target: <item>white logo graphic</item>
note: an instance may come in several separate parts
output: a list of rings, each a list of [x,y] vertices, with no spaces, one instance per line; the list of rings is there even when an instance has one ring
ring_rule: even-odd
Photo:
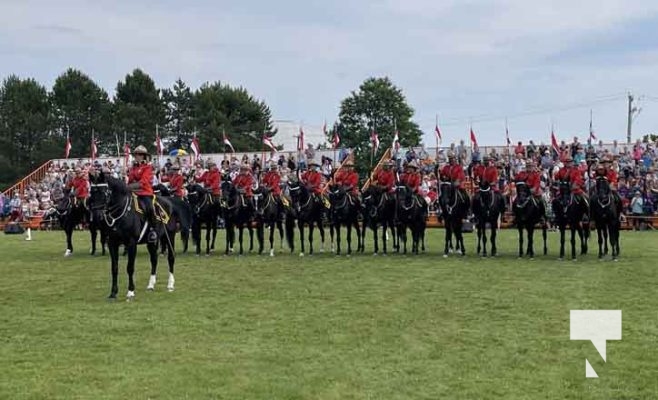
[[[606,340],[621,340],[622,336],[622,314],[621,310],[570,310],[570,340],[587,340],[591,341],[602,357],[606,362]],[[586,358],[586,378],[598,378],[598,376]]]

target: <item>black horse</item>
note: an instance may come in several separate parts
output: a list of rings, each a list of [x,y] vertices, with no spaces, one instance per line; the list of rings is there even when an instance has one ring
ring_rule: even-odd
[[[257,225],[257,239],[259,244],[258,253],[262,254],[264,247],[264,232],[265,226],[269,227],[270,256],[274,256],[274,235],[275,227],[278,229],[281,242],[283,241],[283,232],[282,209],[283,205],[274,195],[270,190],[264,187],[261,187],[254,192],[254,204],[255,218]]]
[[[487,244],[486,225],[489,224],[491,231],[490,239],[491,245],[491,255],[496,257],[497,253],[496,239],[498,227],[498,221],[505,211],[504,201],[501,194],[493,190],[487,181],[481,181],[479,189],[474,196],[472,202],[472,208],[474,216],[476,220],[477,240],[477,255],[481,254],[483,257],[487,257]]]
[[[64,231],[66,236],[66,249],[64,255],[66,257],[72,255],[73,251],[72,238],[73,232],[78,225],[88,220],[88,212],[84,200],[76,199],[72,190],[64,190],[64,196],[56,202],[55,209],[56,215],[59,221],[60,225]]]
[[[289,190],[291,201],[291,206],[286,215],[286,235],[288,243],[290,247],[290,253],[294,252],[294,221],[296,220],[300,235],[300,241],[301,249],[300,256],[304,256],[305,251],[304,226],[308,225],[309,232],[308,236],[309,246],[309,255],[314,253],[313,240],[314,229],[316,225],[320,233],[321,241],[321,247],[320,252],[324,251],[325,234],[324,227],[324,221],[326,208],[321,198],[313,194],[303,185],[296,180],[289,183]]]
[[[341,255],[341,226],[347,227],[347,255],[351,255],[352,249],[351,241],[352,237],[352,227],[356,229],[357,243],[357,252],[364,252],[363,237],[358,221],[360,211],[359,206],[355,200],[342,186],[333,184],[328,187],[330,206],[330,220],[336,236],[336,255]]]
[[[527,246],[526,255],[532,259],[534,256],[534,233],[536,225],[541,221],[544,216],[545,211],[541,204],[533,197],[528,186],[525,182],[516,182],[517,196],[513,202],[512,207],[515,218],[514,222],[517,228],[519,237],[519,257],[523,257],[524,253],[524,229],[527,233]],[[547,232],[546,223],[541,223],[543,242],[543,254],[547,255]]]
[[[126,248],[128,260],[127,264],[128,284],[127,300],[132,300],[135,296],[134,274],[137,245],[146,243],[150,257],[151,267],[151,274],[148,285],[146,290],[154,290],[158,260],[158,243],[147,243],[148,228],[145,217],[141,211],[142,206],[138,204],[137,197],[133,195],[124,181],[110,177],[107,178],[109,194],[104,213],[104,218],[109,228],[108,246],[111,259],[112,288],[108,298],[112,299],[116,298],[118,291],[118,273],[119,247],[122,243]],[[154,202],[156,213],[160,222],[154,228],[159,238],[166,236],[168,245],[167,256],[169,268],[169,275],[167,289],[173,292],[175,283],[174,274],[175,254],[172,240],[170,239],[176,230],[177,221],[171,217],[173,210],[170,200],[165,197],[158,196]]]
[[[445,238],[444,257],[448,257],[453,235],[455,239],[454,243],[456,252],[463,256],[466,252],[464,244],[462,228],[463,222],[467,217],[470,206],[470,200],[467,194],[457,188],[450,181],[442,181],[440,185],[440,192],[438,201],[440,212],[436,214],[438,218],[443,220],[446,231]]]
[[[201,230],[204,223],[206,228],[206,256],[209,256],[210,252],[214,249],[217,234],[218,224],[217,222],[221,204],[213,202],[212,194],[206,189],[198,184],[194,183],[187,186],[188,195],[187,196],[192,216],[192,236],[196,249],[196,255],[199,255],[201,251]]]
[[[233,249],[235,241],[235,229],[238,228],[239,255],[244,254],[243,243],[243,235],[245,227],[248,230],[250,238],[250,244],[249,251],[253,251],[253,229],[251,225],[253,214],[253,203],[234,185],[228,181],[222,182],[222,209],[225,223],[226,235],[226,243],[225,254],[228,255]]]
[[[104,175],[100,174],[97,176],[90,176],[90,196],[88,200],[89,215],[89,228],[91,236],[91,247],[90,254],[95,256],[96,250],[96,242],[99,232],[100,234],[101,254],[105,256],[107,240],[108,227],[103,217],[103,210],[107,201],[108,191],[108,186],[104,179]]]
[[[588,248],[587,242],[589,237],[589,221],[584,221],[584,217],[589,217],[589,202],[583,197],[579,198],[571,193],[569,181],[561,181],[559,185],[557,196],[552,200],[552,209],[555,216],[555,223],[558,227],[560,232],[560,254],[559,259],[562,260],[565,254],[565,233],[567,225],[570,227],[571,235],[571,247],[572,259],[576,261],[576,233],[578,234],[581,244],[581,255],[587,254]]]
[[[420,249],[425,250],[424,245],[424,233],[426,226],[427,211],[425,206],[409,187],[400,184],[396,188],[396,208],[395,213],[397,216],[397,233],[401,242],[400,247],[402,247],[403,254],[407,254],[407,229],[411,230],[412,238],[411,253],[418,254]]]
[[[393,240],[393,249],[399,249],[399,246],[395,221],[395,216],[396,200],[395,196],[388,193],[381,188],[371,185],[363,192],[364,212],[364,224],[363,235],[365,238],[365,226],[369,226],[373,232],[374,244],[374,255],[378,254],[379,248],[378,228],[381,224],[382,230],[382,249],[384,254],[387,254],[387,230],[390,229]]]
[[[612,259],[617,260],[620,250],[619,241],[620,231],[619,212],[618,205],[610,189],[609,182],[603,177],[596,178],[596,191],[591,200],[591,215],[596,227],[597,232],[599,252],[598,254],[599,258],[603,258],[608,252],[608,239],[609,237],[612,253]]]

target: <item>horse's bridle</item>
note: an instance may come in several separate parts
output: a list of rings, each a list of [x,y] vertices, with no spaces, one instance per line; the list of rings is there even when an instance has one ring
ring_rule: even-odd
[[[115,217],[111,215],[113,210],[119,209],[122,206],[110,208],[103,213],[104,219],[106,223],[109,227],[113,227],[117,221],[123,218],[130,209],[130,205],[132,198],[130,195],[128,195],[123,206],[123,210],[121,212],[119,216]]]

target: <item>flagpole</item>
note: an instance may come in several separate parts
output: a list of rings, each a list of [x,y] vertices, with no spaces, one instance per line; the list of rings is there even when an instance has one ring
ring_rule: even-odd
[[[92,130],[92,134],[91,153],[91,157],[92,165],[96,157],[95,151],[94,151],[96,146],[95,145],[95,137],[94,139],[95,133],[93,127]]]
[[[68,124],[67,125],[67,137],[66,146],[69,146],[70,140],[70,128]],[[68,159],[70,155],[70,148],[68,152],[67,151],[67,156],[66,158]]]
[[[128,159],[129,155],[125,155],[124,153],[124,174],[127,172],[128,163]],[[127,142],[127,134],[125,130],[124,133],[124,151],[125,153],[125,150]]]
[[[435,162],[438,162],[439,148],[439,139],[438,134],[436,131],[438,128],[438,112],[435,116],[435,133],[434,131],[436,147],[435,150]]]
[[[118,137],[118,135],[115,131],[115,137],[117,153],[117,158],[121,157],[120,156],[120,149]]]
[[[505,122],[506,140],[506,144],[508,158],[510,155],[510,144],[508,128],[508,120],[509,119],[505,118]]]
[[[336,139],[337,129],[335,124],[334,126],[334,130],[332,140],[333,153],[333,157],[331,165],[331,172],[333,172],[334,166],[337,160],[336,159]]]

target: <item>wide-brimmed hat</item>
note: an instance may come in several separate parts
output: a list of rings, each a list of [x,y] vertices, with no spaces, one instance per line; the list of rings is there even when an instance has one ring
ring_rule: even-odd
[[[308,163],[309,168],[311,166],[319,166],[321,165],[314,160],[309,160]]]
[[[146,155],[150,155],[150,154],[144,145],[139,145],[133,150],[132,154],[134,155],[141,154]]]
[[[343,167],[354,167],[354,163],[351,161],[346,161],[343,165]]]
[[[406,164],[407,169],[408,168],[411,168],[418,169],[418,165],[416,161],[414,160],[413,160]]]
[[[447,156],[449,160],[450,159],[454,159],[456,157],[454,152],[450,151],[452,152],[449,152]]]
[[[251,166],[249,164],[245,163],[244,163],[240,165],[240,170],[246,170],[250,171],[251,170]]]

